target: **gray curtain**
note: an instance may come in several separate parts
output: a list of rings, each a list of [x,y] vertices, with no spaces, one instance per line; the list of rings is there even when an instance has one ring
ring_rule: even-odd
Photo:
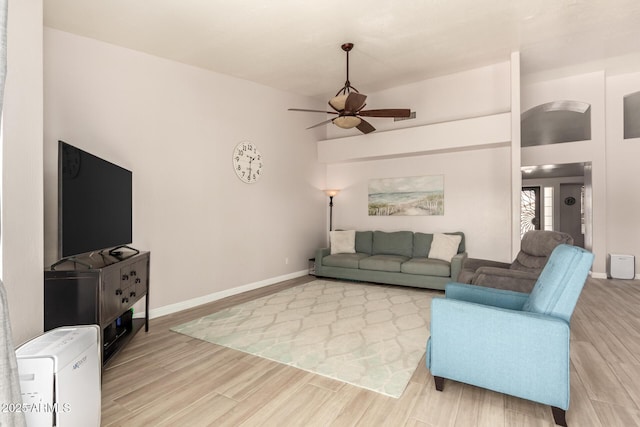
[[[8,0],[0,0],[0,115],[2,112],[7,66],[7,22]]]
[[[25,425],[24,415],[10,404],[19,404],[22,402],[15,351],[12,340],[12,336],[7,302],[6,291],[2,281],[0,281],[0,320],[1,324],[0,331],[0,403],[3,407],[3,411],[0,411],[0,426],[5,427],[19,427]],[[6,2],[6,0],[0,0],[0,2]]]
[[[17,411],[15,406],[6,406],[4,405],[18,404],[22,402],[16,358],[10,323],[6,290],[0,279],[0,404],[5,410],[0,411],[0,427],[21,427],[26,425],[23,413]],[[7,65],[7,18],[8,0],[0,0],[0,115],[2,111]]]

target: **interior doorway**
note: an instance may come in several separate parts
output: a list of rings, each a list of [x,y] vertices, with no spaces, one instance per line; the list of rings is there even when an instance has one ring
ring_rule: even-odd
[[[521,234],[531,229],[539,229],[561,231],[570,234],[574,240],[574,245],[582,247],[586,246],[591,230],[590,224],[591,210],[589,193],[591,182],[591,163],[581,163],[528,166],[522,167],[521,218]]]

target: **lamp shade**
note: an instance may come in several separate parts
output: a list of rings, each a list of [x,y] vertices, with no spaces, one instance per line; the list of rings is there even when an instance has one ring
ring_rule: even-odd
[[[341,111],[345,109],[346,102],[347,96],[348,98],[348,94],[338,95],[334,97],[329,100],[329,104],[335,109],[338,111]]]
[[[349,129],[353,128],[357,126],[361,123],[361,119],[359,117],[353,116],[341,116],[336,118],[331,122],[337,126],[344,129]]]
[[[336,196],[339,192],[339,190],[335,189],[326,189],[328,190],[324,190],[325,194],[330,197]]]

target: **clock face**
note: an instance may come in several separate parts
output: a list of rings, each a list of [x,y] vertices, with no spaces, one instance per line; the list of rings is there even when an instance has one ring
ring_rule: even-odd
[[[263,159],[261,154],[254,143],[247,142],[240,142],[235,148],[233,154],[233,167],[238,177],[245,183],[253,183],[259,180],[263,172]]]

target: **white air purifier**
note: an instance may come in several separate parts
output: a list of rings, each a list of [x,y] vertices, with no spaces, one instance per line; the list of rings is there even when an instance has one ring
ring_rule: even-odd
[[[96,325],[65,327],[54,329],[20,346],[16,351],[22,399],[22,407],[28,427],[99,427],[101,416],[101,377],[100,328]]]
[[[607,274],[608,278],[619,279],[625,279],[629,280],[635,278],[635,258],[633,255],[609,254],[607,261]]]

